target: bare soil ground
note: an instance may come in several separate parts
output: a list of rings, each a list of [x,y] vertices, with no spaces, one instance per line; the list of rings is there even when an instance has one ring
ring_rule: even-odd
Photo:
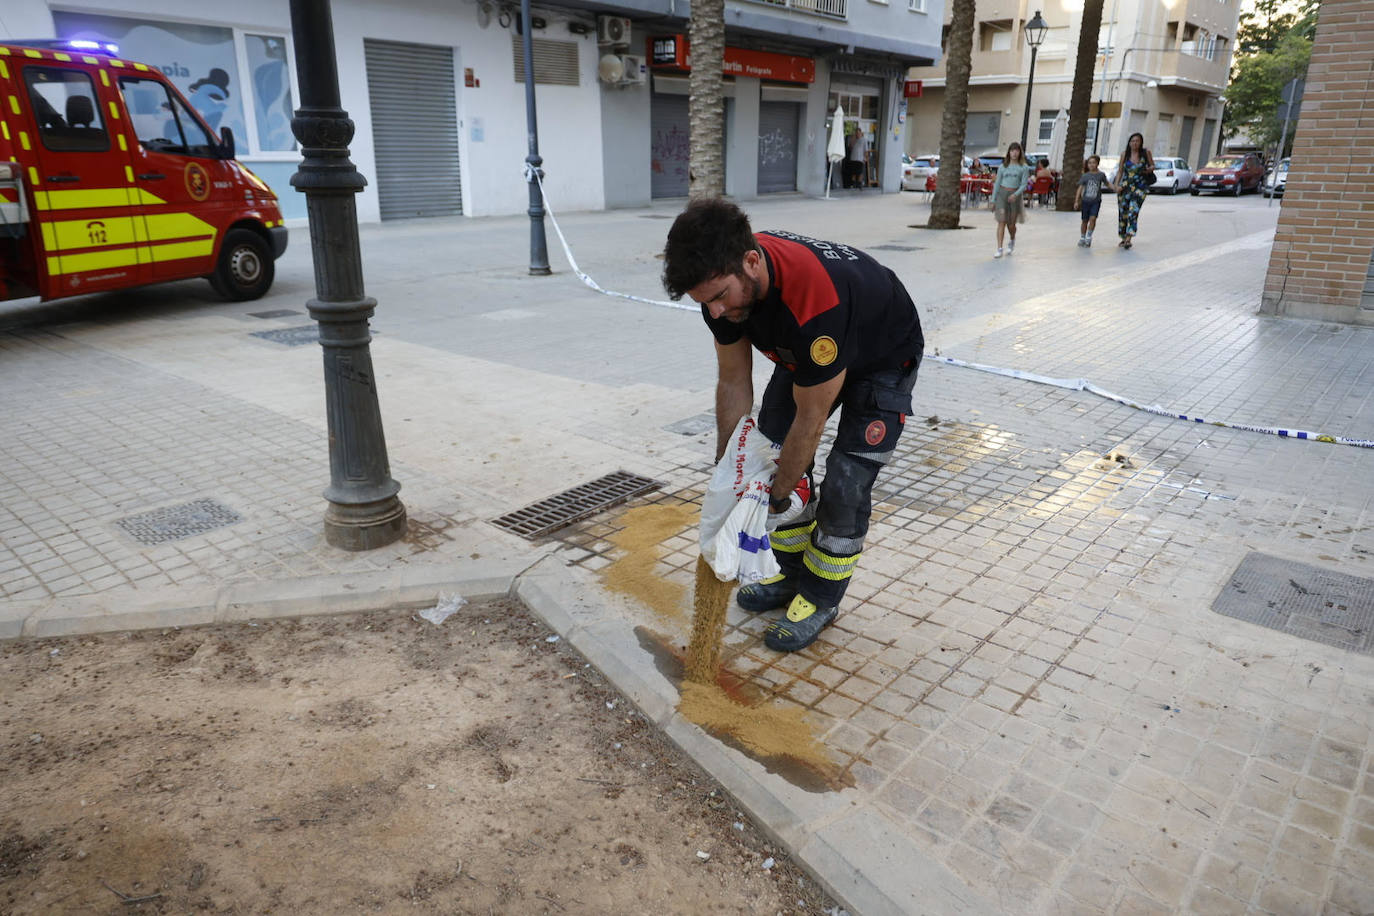
[[[836,905],[744,816],[716,784],[670,744],[585,662],[516,604],[506,600],[466,606],[439,627],[403,612],[0,643],[0,913],[289,913],[404,912],[556,914],[825,913]]]

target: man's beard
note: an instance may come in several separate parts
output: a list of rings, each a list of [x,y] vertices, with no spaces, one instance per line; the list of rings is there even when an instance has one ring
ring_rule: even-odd
[[[734,323],[744,323],[750,316],[753,307],[758,298],[759,284],[755,279],[747,274],[741,274],[741,288],[745,295],[745,303],[738,312],[738,316],[728,319]]]

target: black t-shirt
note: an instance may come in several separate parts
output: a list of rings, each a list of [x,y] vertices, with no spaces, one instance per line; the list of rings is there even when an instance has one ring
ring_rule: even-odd
[[[902,366],[922,352],[924,344],[919,318],[913,302],[897,276],[866,253],[842,244],[821,241],[786,232],[774,231],[754,235],[764,254],[771,281],[768,292],[743,324],[712,318],[703,306],[702,313],[716,340],[726,346],[745,338],[769,359],[793,371],[795,384],[806,387],[824,383],[846,369],[852,377]]]

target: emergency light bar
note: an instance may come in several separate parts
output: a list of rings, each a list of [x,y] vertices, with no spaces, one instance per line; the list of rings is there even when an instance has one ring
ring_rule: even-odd
[[[3,39],[0,43],[18,46],[49,50],[71,50],[89,52],[95,52],[115,56],[119,55],[118,45],[112,42],[107,42],[85,39],[40,39],[18,40]]]
[[[102,51],[112,55],[118,55],[119,51],[118,46],[113,43],[104,43],[90,40],[78,39],[72,39],[67,42],[68,47],[74,49]]]

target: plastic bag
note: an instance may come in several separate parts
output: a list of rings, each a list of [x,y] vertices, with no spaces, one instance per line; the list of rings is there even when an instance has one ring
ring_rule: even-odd
[[[701,553],[721,581],[755,582],[777,575],[780,569],[771,548],[767,530],[769,489],[775,473],[780,446],[773,444],[758,429],[753,417],[744,417],[735,428],[731,442],[714,471],[703,503],[700,530]]]
[[[441,592],[435,606],[418,612],[420,617],[436,625],[441,625],[453,614],[469,602],[458,594],[445,594]]]

